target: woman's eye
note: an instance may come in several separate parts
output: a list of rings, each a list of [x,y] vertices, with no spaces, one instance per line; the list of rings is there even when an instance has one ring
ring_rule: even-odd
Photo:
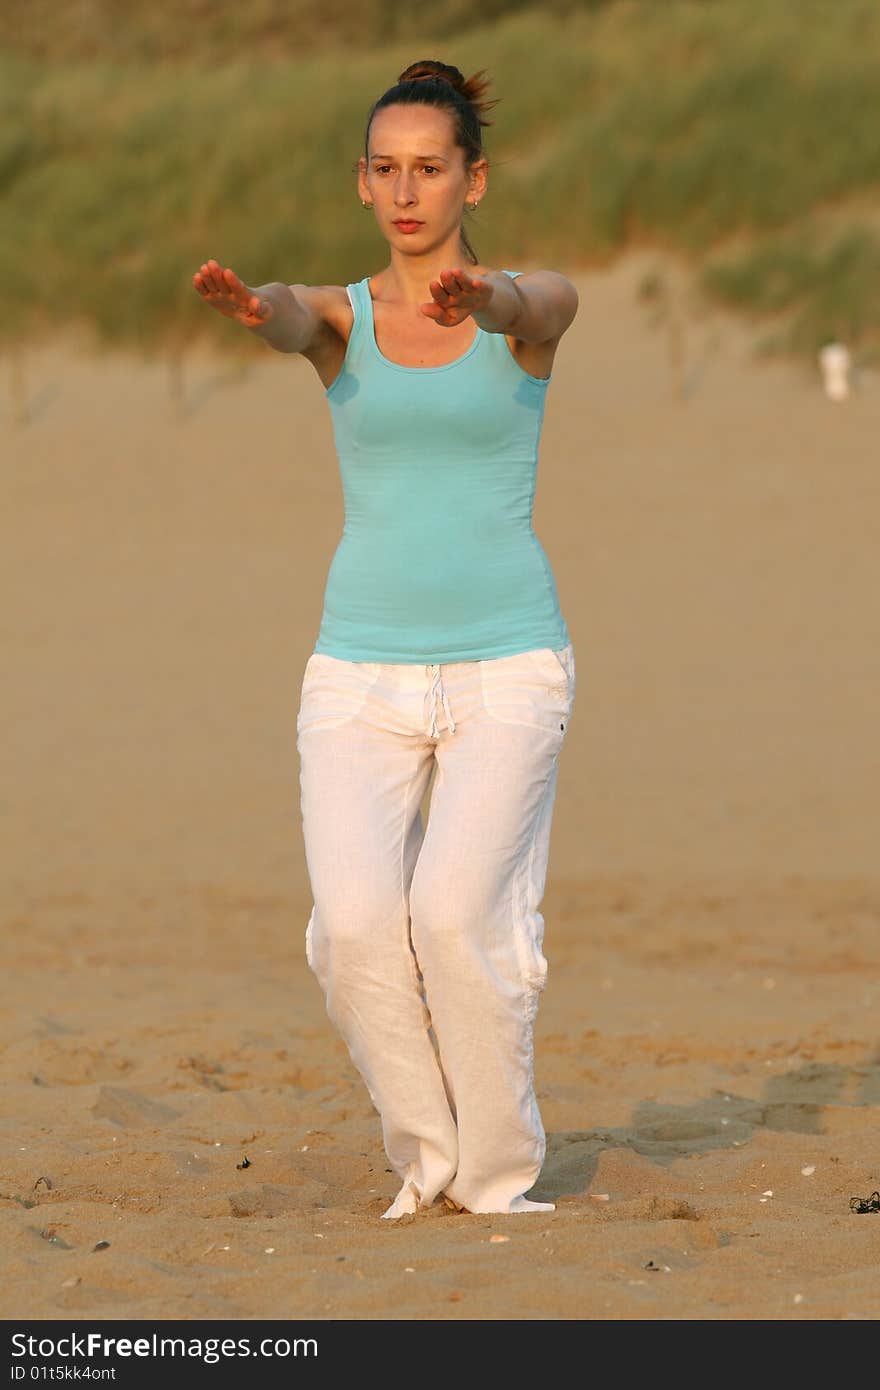
[[[380,174],[384,173],[392,167],[384,164],[383,166],[374,166],[376,172]],[[435,166],[423,166],[427,172],[436,173],[440,170]]]

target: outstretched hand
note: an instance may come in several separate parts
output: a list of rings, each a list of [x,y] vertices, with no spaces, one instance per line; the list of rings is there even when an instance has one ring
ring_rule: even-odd
[[[193,284],[204,300],[225,316],[233,318],[249,327],[254,327],[266,323],[272,318],[274,311],[270,301],[255,294],[245,285],[231,268],[222,268],[216,260],[210,259],[193,277]]]
[[[451,327],[459,324],[469,315],[484,311],[490,303],[494,288],[486,281],[469,275],[460,268],[440,272],[440,278],[430,282],[429,286],[432,296],[431,303],[419,305],[421,312],[441,326]]]

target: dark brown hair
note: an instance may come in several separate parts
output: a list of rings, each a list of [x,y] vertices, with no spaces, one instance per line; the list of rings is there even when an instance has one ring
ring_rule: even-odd
[[[482,128],[493,123],[484,118],[484,113],[496,105],[498,98],[488,100],[484,97],[490,82],[483,69],[466,79],[458,68],[435,60],[422,60],[410,64],[400,75],[396,84],[390,88],[373,104],[367,120],[364,144],[365,158],[368,159],[369,133],[373,117],[378,110],[396,104],[424,104],[446,110],[452,115],[456,143],[464,150],[465,166],[485,157],[482,141]],[[473,264],[478,263],[479,259],[462,226],[461,239],[467,255]]]

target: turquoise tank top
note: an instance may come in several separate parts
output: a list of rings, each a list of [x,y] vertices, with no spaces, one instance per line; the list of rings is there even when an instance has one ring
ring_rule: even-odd
[[[563,648],[570,641],[548,559],[531,525],[538,452],[548,381],[526,373],[511,354],[504,335],[478,330],[470,347],[454,362],[434,367],[409,367],[391,362],[378,349],[367,277],[347,287],[355,316],[341,371],[327,391],[343,490],[345,515],[343,532],[328,571],[316,651],[351,661],[426,664],[494,658],[542,647]]]

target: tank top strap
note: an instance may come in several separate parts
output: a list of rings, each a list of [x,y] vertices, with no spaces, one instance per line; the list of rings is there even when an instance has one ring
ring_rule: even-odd
[[[368,316],[370,311],[367,278],[359,282],[350,283],[346,287],[349,299],[352,305],[354,318],[350,338],[350,344],[352,348],[358,347],[362,341],[368,328]]]

